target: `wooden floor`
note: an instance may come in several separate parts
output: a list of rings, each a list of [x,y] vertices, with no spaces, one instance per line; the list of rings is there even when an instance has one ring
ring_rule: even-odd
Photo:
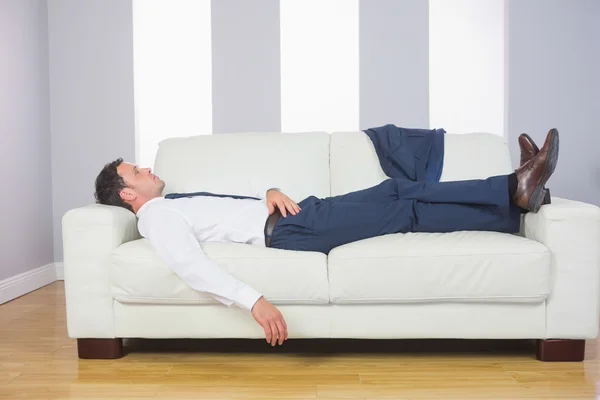
[[[126,342],[126,356],[119,360],[78,360],[74,340],[67,338],[66,327],[64,286],[61,281],[56,283],[0,306],[0,399],[6,399],[255,399],[520,399],[596,399],[599,372],[596,341],[588,341],[586,351],[586,360],[581,363],[543,363],[536,360],[533,344],[527,341],[329,341],[290,340],[281,347],[272,348],[263,340],[134,340]]]

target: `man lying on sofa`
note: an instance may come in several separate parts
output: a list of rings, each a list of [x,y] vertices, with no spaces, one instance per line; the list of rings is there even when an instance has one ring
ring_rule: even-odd
[[[235,305],[248,310],[265,331],[266,339],[271,345],[282,344],[288,338],[287,325],[280,311],[253,288],[237,279],[206,256],[199,243],[205,241],[228,241],[290,250],[328,252],[333,248],[351,242],[381,235],[402,232],[447,232],[467,230],[519,233],[521,212],[536,212],[547,202],[545,185],[555,168],[558,156],[559,137],[557,129],[551,129],[541,149],[526,135],[520,135],[521,165],[511,175],[495,176],[487,179],[449,182],[418,182],[405,179],[390,178],[373,187],[339,196],[324,198],[310,196],[297,203],[277,189],[268,190],[264,200],[236,195],[217,195],[204,192],[162,195],[165,183],[148,168],[140,168],[121,159],[106,164],[96,179],[96,198],[98,203],[123,207],[137,214],[139,233],[145,237],[177,275],[195,290],[208,293],[227,306]]]

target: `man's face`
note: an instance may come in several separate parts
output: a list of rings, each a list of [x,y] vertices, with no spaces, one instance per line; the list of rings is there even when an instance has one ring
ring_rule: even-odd
[[[121,191],[121,197],[128,202],[141,202],[143,203],[153,198],[161,195],[164,188],[165,184],[159,177],[153,174],[150,168],[138,168],[135,164],[124,162],[117,167],[117,172],[123,179],[128,187]]]

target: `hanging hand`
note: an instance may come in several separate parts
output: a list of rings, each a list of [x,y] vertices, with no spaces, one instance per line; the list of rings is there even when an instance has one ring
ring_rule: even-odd
[[[284,341],[288,339],[287,325],[280,311],[263,297],[260,297],[258,301],[253,305],[251,312],[254,318],[264,329],[267,342],[274,346],[277,344],[282,345]]]

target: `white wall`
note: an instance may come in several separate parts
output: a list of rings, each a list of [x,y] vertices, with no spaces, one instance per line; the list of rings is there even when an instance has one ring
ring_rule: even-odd
[[[48,64],[46,3],[42,0],[1,0],[0,5],[0,172],[0,184],[2,191],[0,198],[0,281],[53,262],[51,161],[49,119]]]
[[[136,161],[140,166],[153,167],[159,141],[169,137],[208,134],[212,133],[212,81],[211,38],[211,0],[133,0],[133,31],[136,139]]]
[[[489,132],[501,135],[505,135],[505,0],[429,0],[429,54],[430,128],[443,128],[450,133]]]
[[[52,179],[53,183],[55,260],[63,260],[61,221],[64,214],[70,209],[83,206],[94,202],[94,181],[104,164],[119,157],[133,162],[135,154],[135,144],[133,86],[132,1],[117,0],[48,0],[49,57],[52,151]]]
[[[280,10],[281,54],[281,131],[289,132],[325,131],[330,132],[347,130],[351,131],[358,130],[359,124],[359,0],[304,0],[302,1],[281,1]]]

